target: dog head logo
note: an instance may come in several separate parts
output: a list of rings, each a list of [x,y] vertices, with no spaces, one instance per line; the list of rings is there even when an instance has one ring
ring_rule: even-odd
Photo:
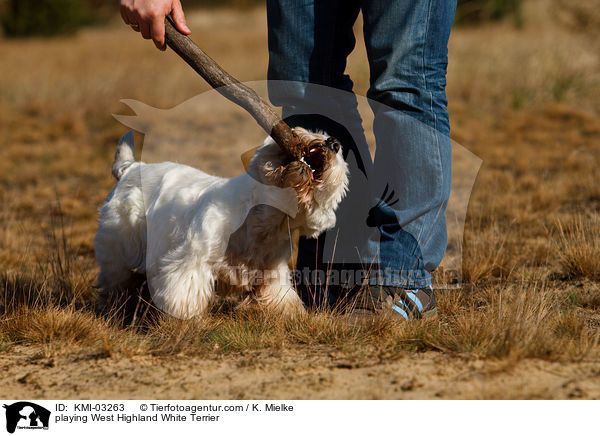
[[[388,236],[392,234],[419,247],[419,251],[427,252],[429,246],[442,237],[427,231],[418,230],[419,225],[412,225],[415,205],[421,205],[425,196],[438,197],[436,179],[428,178],[412,164],[413,169],[398,177],[398,162],[406,158],[393,152],[407,147],[418,156],[437,156],[441,149],[452,153],[451,181],[450,200],[429,210],[435,221],[446,218],[448,246],[440,267],[445,271],[455,271],[460,277],[464,225],[469,198],[482,160],[448,137],[413,117],[374,101],[340,90],[319,85],[280,81],[245,83],[262,95],[268,95],[276,105],[285,107],[285,121],[291,126],[301,126],[313,131],[325,131],[340,141],[350,174],[348,192],[337,208],[335,227],[322,236],[318,249],[330,264],[380,264],[378,248],[390,243]],[[136,115],[114,115],[119,122],[144,134],[144,162],[179,161],[198,168],[220,168],[228,176],[237,171],[234,167],[221,167],[224,155],[229,152],[243,152],[247,146],[263,137],[253,120],[243,114],[243,109],[234,107],[215,90],[210,90],[167,110],[157,109],[133,100],[122,100]],[[368,145],[375,145],[373,140],[368,141],[359,119],[348,115],[355,107],[368,125],[373,114],[383,114],[373,133],[379,138],[377,168]],[[284,175],[299,188],[311,177],[305,166],[295,162]],[[276,198],[277,208],[292,216],[285,207],[287,199],[278,195],[272,196],[267,187],[262,203],[270,205]],[[406,192],[403,177],[418,178],[423,189]],[[244,169],[248,169],[256,148],[241,155]],[[420,144],[418,153],[411,148],[414,143]],[[250,184],[256,182],[247,177]]]
[[[6,428],[9,433],[14,433],[16,429],[48,429],[50,416],[51,412],[43,407],[31,402],[19,402],[9,405],[4,405],[6,417]]]

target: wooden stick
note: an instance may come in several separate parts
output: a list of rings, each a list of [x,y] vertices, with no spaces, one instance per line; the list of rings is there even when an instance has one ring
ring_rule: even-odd
[[[295,159],[300,159],[302,155],[302,146],[298,138],[292,130],[271,107],[268,103],[261,99],[254,90],[241,83],[224,70],[189,38],[178,31],[168,16],[165,20],[165,35],[167,45],[184,60],[218,92],[250,113],[261,127],[268,133],[283,150]]]

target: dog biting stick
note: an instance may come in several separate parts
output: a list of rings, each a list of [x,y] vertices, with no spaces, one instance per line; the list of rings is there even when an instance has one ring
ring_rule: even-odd
[[[301,160],[305,148],[299,138],[272,108],[269,104],[259,97],[254,90],[241,83],[224,70],[189,38],[178,31],[168,16],[165,20],[165,35],[167,45],[182,58],[215,89],[228,99],[242,107],[251,114],[260,126],[270,135],[280,148],[295,160]]]
[[[98,289],[98,308],[103,311],[111,307],[113,299],[131,292],[131,279],[144,275],[154,305],[173,316],[187,318],[205,313],[209,303],[218,292],[236,292],[245,297],[244,304],[254,303],[286,313],[296,313],[304,308],[292,282],[288,261],[290,254],[290,236],[295,230],[302,236],[314,238],[335,225],[335,211],[345,194],[348,186],[348,169],[339,142],[323,132],[312,132],[297,126],[293,131],[254,91],[230,76],[188,38],[176,31],[171,22],[166,20],[166,43],[201,75],[217,91],[252,114],[260,126],[270,135],[256,151],[245,173],[228,179],[211,175],[197,169],[174,162],[144,163],[135,159],[133,131],[126,133],[119,143],[111,170],[118,182],[101,207],[94,247],[100,271],[96,285]]]

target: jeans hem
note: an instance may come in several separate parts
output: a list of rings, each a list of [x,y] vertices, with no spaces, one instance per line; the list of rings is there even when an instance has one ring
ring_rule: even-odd
[[[398,281],[391,281],[385,280],[378,282],[374,283],[374,285],[395,287],[405,289],[420,289],[426,287],[432,286],[432,279],[431,278],[427,279],[416,280]]]

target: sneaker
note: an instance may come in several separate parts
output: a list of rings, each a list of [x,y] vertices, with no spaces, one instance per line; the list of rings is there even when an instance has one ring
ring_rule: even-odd
[[[354,301],[352,314],[360,316],[362,315],[367,316],[377,313],[386,312],[394,316],[399,317],[405,320],[430,318],[437,316],[437,308],[434,290],[431,286],[415,290],[404,289],[396,287],[371,285],[362,290],[355,296]]]

